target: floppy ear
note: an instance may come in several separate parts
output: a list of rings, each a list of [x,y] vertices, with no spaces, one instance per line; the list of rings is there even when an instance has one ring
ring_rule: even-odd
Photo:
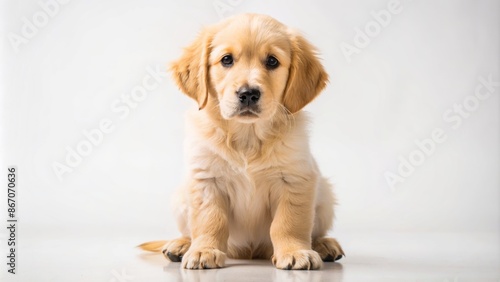
[[[181,91],[198,102],[199,109],[201,110],[206,106],[208,98],[208,60],[210,52],[210,46],[212,38],[212,34],[208,29],[204,29],[198,36],[192,44],[185,48],[181,57],[176,61],[171,64],[170,69],[172,71],[174,79]]]
[[[314,47],[304,38],[295,32],[293,32],[291,36],[291,48],[292,56],[287,85],[284,92],[283,101],[284,106],[292,113],[296,113],[315,98],[324,88],[328,80],[328,76],[317,56],[317,53]]]

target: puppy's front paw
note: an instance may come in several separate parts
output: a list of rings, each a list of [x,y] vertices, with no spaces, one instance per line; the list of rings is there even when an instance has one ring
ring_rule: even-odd
[[[280,254],[273,255],[272,260],[273,264],[279,269],[290,270],[313,270],[321,268],[322,264],[322,260],[318,253],[312,250],[299,250],[297,251]]]
[[[225,264],[226,254],[217,249],[213,248],[203,248],[199,249],[190,250],[183,256],[182,261],[182,267],[188,269],[204,269],[219,268],[224,267]]]

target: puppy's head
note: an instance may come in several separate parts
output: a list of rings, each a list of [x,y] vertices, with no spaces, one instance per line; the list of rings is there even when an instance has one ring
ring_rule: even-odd
[[[252,14],[236,16],[204,29],[195,41],[185,49],[180,59],[172,64],[171,69],[178,85],[183,92],[198,102],[199,108],[217,111],[225,119],[248,123],[270,119],[278,112],[285,114],[292,114],[300,110],[320,93],[329,78],[317,57],[313,46],[302,37],[271,17]]]

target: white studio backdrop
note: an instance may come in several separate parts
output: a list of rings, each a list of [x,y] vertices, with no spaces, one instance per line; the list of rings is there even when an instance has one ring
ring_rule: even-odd
[[[181,93],[165,71],[168,64],[180,55],[182,48],[193,40],[200,28],[228,16],[247,12],[268,14],[301,31],[318,49],[332,80],[325,91],[307,107],[313,121],[310,128],[311,146],[323,173],[332,179],[339,202],[334,232],[412,231],[460,232],[464,231],[499,232],[499,101],[500,89],[499,56],[500,6],[498,1],[230,1],[121,1],[42,0],[38,1],[1,1],[2,50],[1,67],[1,171],[14,164],[18,169],[18,216],[20,220],[19,238],[39,235],[54,229],[59,235],[78,236],[106,232],[121,236],[139,232],[146,240],[176,237],[178,233],[170,208],[170,198],[183,177],[183,112],[196,104]]]

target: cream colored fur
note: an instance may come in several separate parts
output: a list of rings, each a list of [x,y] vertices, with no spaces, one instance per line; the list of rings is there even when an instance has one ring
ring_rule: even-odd
[[[310,152],[306,128],[309,121],[301,109],[318,95],[326,84],[328,77],[317,57],[314,49],[301,35],[268,16],[246,14],[234,17],[205,29],[171,68],[175,79],[181,90],[196,101],[199,108],[187,113],[186,160],[188,173],[185,181],[175,198],[175,212],[182,237],[176,240],[144,243],[141,248],[152,251],[161,251],[172,260],[182,260],[182,267],[190,269],[224,267],[225,257],[246,259],[257,258],[271,259],[279,269],[319,269],[323,260],[332,261],[341,257],[343,251],[335,239],[323,237],[332,226],[335,200],[329,183],[321,174]],[[251,115],[242,115],[236,93],[242,86],[257,87],[261,93],[256,112]],[[221,65],[221,59],[229,53],[235,61],[231,67]],[[272,54],[280,63],[274,70],[265,64]]]

